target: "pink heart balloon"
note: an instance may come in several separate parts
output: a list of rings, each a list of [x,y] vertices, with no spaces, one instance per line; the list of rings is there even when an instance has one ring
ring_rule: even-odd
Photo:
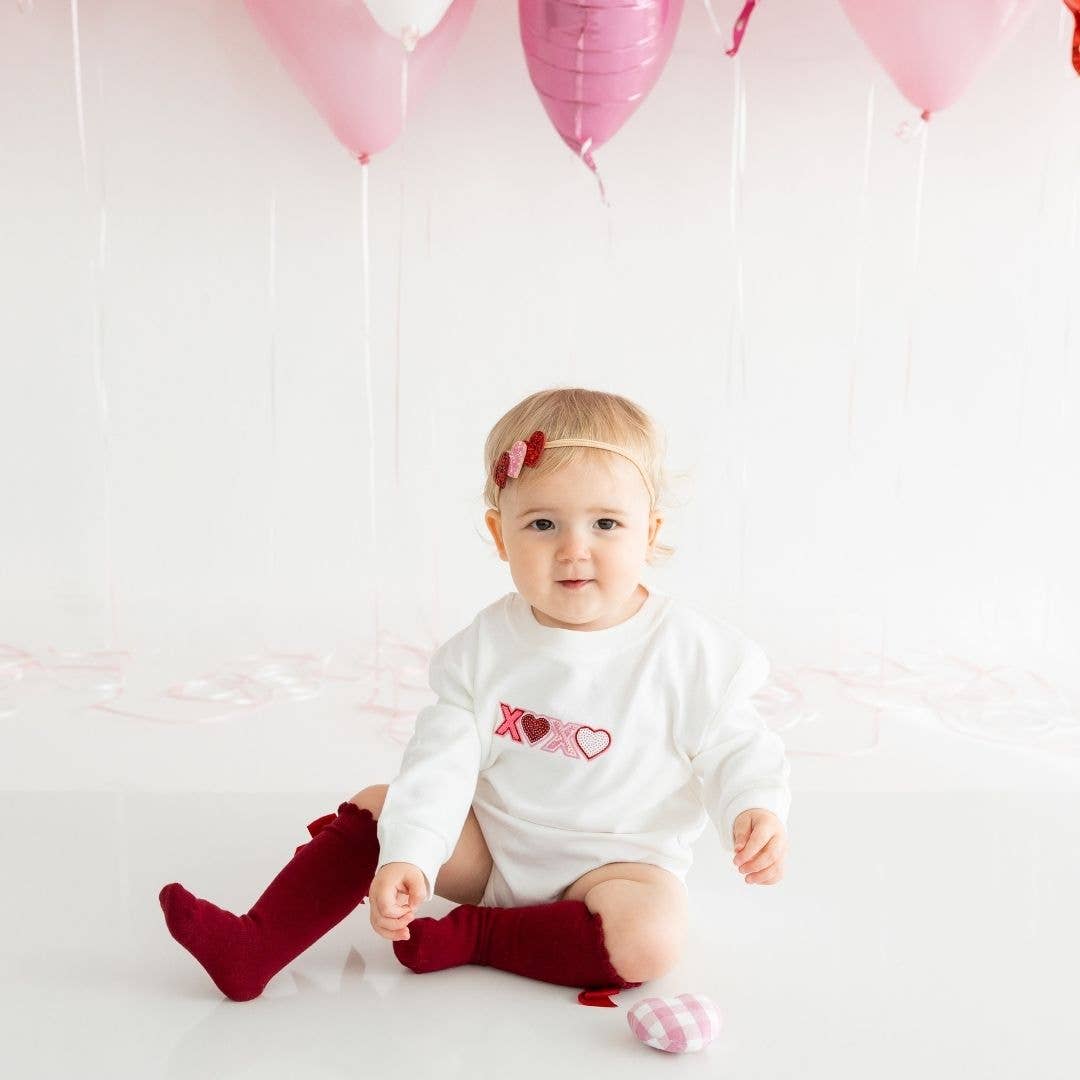
[[[402,130],[405,112],[439,75],[463,31],[476,0],[455,0],[435,29],[421,38],[407,54],[401,41],[382,30],[364,3],[335,0],[244,0],[251,17],[277,56],[342,144],[362,162],[394,142]],[[407,97],[403,111],[402,79],[405,62]]]
[[[613,136],[648,95],[659,77],[671,52],[684,0],[526,0],[519,0],[520,32],[530,78],[552,123],[567,145],[595,171],[592,152]]]
[[[851,24],[906,98],[923,112],[924,119],[956,101],[975,76],[1027,17],[1034,5],[1033,0],[857,0],[839,0]]]

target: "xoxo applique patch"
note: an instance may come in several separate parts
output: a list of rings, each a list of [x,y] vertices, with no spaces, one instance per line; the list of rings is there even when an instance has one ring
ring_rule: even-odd
[[[530,747],[551,753],[561,753],[568,757],[589,760],[594,759],[609,749],[612,742],[611,733],[605,729],[567,722],[537,714],[500,702],[501,716],[494,733]]]

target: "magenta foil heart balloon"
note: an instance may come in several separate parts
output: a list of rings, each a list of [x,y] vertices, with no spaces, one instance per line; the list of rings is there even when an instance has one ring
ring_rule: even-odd
[[[437,78],[462,34],[476,0],[453,0],[442,20],[407,53],[401,39],[384,32],[363,2],[346,0],[244,0],[249,13],[275,54],[345,147],[361,161],[390,145],[400,134],[408,110]]]
[[[679,0],[519,0],[520,33],[530,77],[547,113],[564,142],[595,172],[593,153],[619,130],[653,88],[670,54],[684,3]]]

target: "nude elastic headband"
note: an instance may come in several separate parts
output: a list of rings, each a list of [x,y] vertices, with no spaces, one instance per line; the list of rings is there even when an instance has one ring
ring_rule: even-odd
[[[619,454],[632,462],[637,468],[644,482],[650,497],[650,506],[655,502],[655,493],[650,477],[638,457],[623,447],[587,438],[564,438],[547,441],[543,432],[539,430],[533,433],[528,440],[517,440],[509,450],[502,453],[494,466],[493,475],[495,483],[500,490],[505,487],[507,479],[518,477],[523,466],[535,467],[545,449],[551,447],[578,445],[603,449]]]

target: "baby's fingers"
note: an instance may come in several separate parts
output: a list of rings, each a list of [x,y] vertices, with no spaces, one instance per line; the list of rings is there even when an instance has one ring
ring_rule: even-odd
[[[380,881],[376,879],[370,893],[370,900],[372,907],[385,917],[398,917],[408,913],[407,895],[401,888],[400,884],[391,880]],[[403,898],[405,903],[400,902]]]
[[[739,872],[745,874],[763,870],[774,862],[778,856],[781,845],[779,835],[772,837],[761,850],[754,857],[736,862]]]
[[[777,861],[766,868],[755,873],[747,875],[745,882],[749,884],[761,884],[765,885],[777,883],[783,877],[783,865],[781,861]]]
[[[373,909],[371,920],[372,926],[378,934],[391,940],[407,940],[410,936],[407,926],[414,916],[410,914],[397,918],[386,918]]]
[[[404,927],[415,918],[415,914],[411,912],[398,916],[377,912],[377,918],[380,925],[385,928],[392,929],[399,929]]]
[[[411,935],[407,929],[398,931],[385,931],[375,928],[377,934],[385,939],[390,941],[405,940],[409,940]]]

